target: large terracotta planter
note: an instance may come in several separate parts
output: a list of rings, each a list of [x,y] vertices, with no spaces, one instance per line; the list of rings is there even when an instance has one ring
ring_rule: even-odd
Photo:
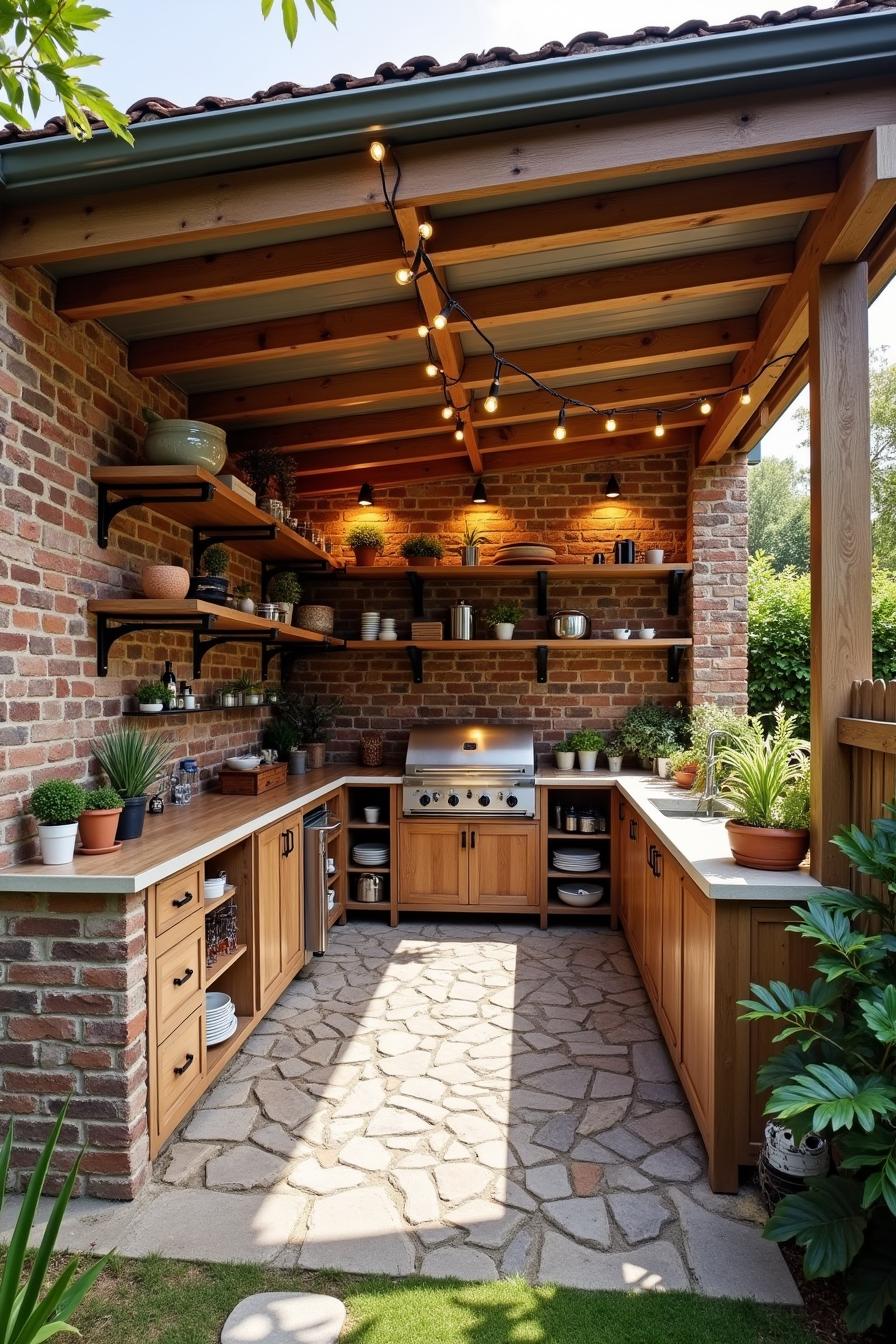
[[[378,548],[374,547],[361,547],[355,549],[354,553],[355,557],[355,562],[358,567],[371,567],[375,565],[379,554]]]
[[[810,835],[809,830],[790,830],[749,826],[729,820],[726,825],[733,858],[738,865],[756,869],[772,871],[789,871],[798,868],[807,854]]]
[[[83,852],[93,854],[109,852],[116,848],[116,833],[122,808],[89,810],[82,813],[78,823]]]
[[[145,566],[141,575],[141,583],[145,597],[152,599],[181,600],[187,596],[190,586],[190,574],[183,566],[158,564]]]

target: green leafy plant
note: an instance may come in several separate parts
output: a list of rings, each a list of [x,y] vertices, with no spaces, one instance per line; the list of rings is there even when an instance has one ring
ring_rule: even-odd
[[[725,733],[725,738],[718,741],[740,740],[749,730],[749,721],[747,716],[740,714],[728,707],[712,702],[706,702],[693,707],[687,721],[686,736],[690,742],[690,759],[698,764],[694,787],[696,791],[704,788],[709,750],[709,740],[711,732]],[[717,788],[724,779],[725,767],[717,755],[715,768]]]
[[[485,535],[480,525],[474,521],[465,520],[463,533],[462,546],[467,547],[478,546],[490,543],[490,538]]]
[[[276,575],[272,578],[268,586],[268,595],[271,601],[279,603],[296,603],[300,601],[302,593],[302,588],[296,575],[291,572],[284,572]]]
[[[607,741],[604,749],[608,757],[622,757],[625,753],[625,745],[618,731],[614,731],[610,735]]]
[[[131,727],[112,729],[93,743],[93,755],[106,775],[112,788],[125,799],[143,796],[159,778],[167,766],[173,753],[173,747],[166,738]]]
[[[223,577],[229,569],[229,555],[225,547],[221,545],[212,545],[203,553],[201,564],[202,572],[209,577]]]
[[[298,30],[298,9],[297,0],[280,0],[280,4],[284,29],[291,45],[295,42]],[[331,0],[304,0],[305,6],[314,19],[318,10],[332,25],[336,27],[336,14],[335,7]],[[274,6],[275,0],[261,0],[261,8],[264,19],[268,17]]]
[[[32,814],[44,825],[68,825],[76,822],[85,809],[87,795],[82,787],[68,779],[52,779],[38,785],[31,796],[29,807]]]
[[[646,760],[657,757],[659,747],[672,741],[681,742],[686,732],[686,723],[682,710],[678,707],[672,709],[650,702],[645,702],[628,710],[618,727],[618,736],[626,752]]]
[[[517,625],[522,619],[524,612],[522,604],[514,600],[504,600],[493,603],[484,614],[485,623],[491,628],[499,624],[508,624]]]
[[[78,1258],[70,1260],[53,1284],[45,1291],[47,1277],[63,1218],[77,1180],[82,1153],[76,1160],[67,1175],[49,1213],[41,1241],[27,1270],[26,1261],[30,1237],[40,1199],[58,1142],[68,1107],[67,1101],[61,1109],[30,1178],[6,1252],[0,1283],[0,1344],[40,1344],[58,1334],[81,1335],[67,1321],[107,1266],[109,1256],[103,1257],[77,1278]],[[3,1206],[14,1140],[14,1125],[10,1123],[0,1153],[0,1211]]]
[[[773,730],[767,734],[759,718],[751,719],[742,738],[721,748],[717,756],[725,773],[719,792],[731,803],[732,819],[744,825],[758,827],[785,827],[785,817],[799,818],[802,807],[808,805],[808,744],[795,733],[795,717],[787,715],[780,705],[775,712]],[[790,799],[795,790],[799,790],[795,799]]]
[[[678,747],[668,756],[670,771],[673,774],[686,768],[698,764],[692,747]]]
[[[366,549],[374,550],[381,554],[385,547],[385,534],[383,528],[373,523],[359,523],[352,526],[347,533],[346,540],[348,547],[353,550]]]
[[[136,698],[140,704],[163,704],[166,708],[170,707],[173,697],[170,688],[158,681],[143,681],[138,686],[135,693]]]
[[[283,718],[272,719],[265,727],[262,736],[262,744],[264,748],[275,750],[280,761],[288,761],[290,751],[299,745],[299,735],[295,726]]]
[[[86,795],[84,811],[93,811],[120,809],[124,807],[124,801],[114,789],[107,787],[102,787],[89,791]]]
[[[277,475],[280,459],[275,449],[265,446],[257,446],[241,452],[237,459],[237,466],[240,474],[255,494],[258,501],[269,494],[270,480]]]
[[[437,537],[426,534],[409,537],[401,544],[400,553],[405,559],[411,559],[423,557],[433,557],[441,560],[444,554],[444,548],[442,543]]]
[[[572,734],[568,740],[571,745],[571,749],[577,752],[602,752],[605,747],[605,737],[599,732],[592,729],[581,729]]]
[[[280,497],[287,515],[292,515],[297,493],[294,469],[291,459],[281,456],[277,460],[275,472]]]
[[[235,587],[234,592],[235,597],[242,600],[251,596],[252,592],[252,585],[247,582],[241,582]]]
[[[798,921],[788,929],[816,945],[818,977],[806,991],[776,981],[767,986],[751,985],[752,998],[741,1002],[745,1020],[770,1022],[779,1028],[773,1040],[784,1047],[759,1069],[758,1087],[771,1090],[765,1112],[787,1124],[799,1142],[810,1130],[830,1140],[839,1168],[827,1176],[810,1179],[806,1191],[783,1198],[766,1226],[764,1236],[778,1242],[794,1240],[804,1251],[804,1271],[808,1279],[843,1273],[847,1299],[845,1320],[849,1330],[864,1331],[896,1313],[896,1038],[896,808],[889,806],[867,835],[853,825],[833,839],[857,871],[879,884],[877,896],[866,896],[847,890],[824,890],[793,911]]]
[[[552,750],[556,753],[574,753],[576,749],[570,736],[555,744]]]

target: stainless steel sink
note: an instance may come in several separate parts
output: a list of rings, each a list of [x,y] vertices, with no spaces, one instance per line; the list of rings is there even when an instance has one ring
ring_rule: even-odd
[[[651,799],[653,805],[662,815],[671,817],[680,816],[696,816],[699,801],[697,797],[684,795],[680,798],[663,796]]]

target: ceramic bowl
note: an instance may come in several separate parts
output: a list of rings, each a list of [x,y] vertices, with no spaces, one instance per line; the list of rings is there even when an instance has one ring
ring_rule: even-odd
[[[223,896],[226,885],[226,877],[212,877],[204,880],[203,887],[205,899],[210,900],[214,900]]]
[[[225,765],[228,769],[241,770],[254,770],[261,764],[261,758],[256,755],[245,755],[225,760]]]
[[[145,416],[149,425],[143,448],[144,460],[151,465],[188,465],[199,466],[216,475],[224,467],[227,456],[226,432],[220,427],[203,422],[186,419],[165,419],[146,411]]]
[[[604,893],[603,885],[597,884],[583,884],[579,886],[563,885],[558,886],[557,891],[558,898],[566,905],[577,907],[589,907],[597,904],[602,900]]]
[[[180,600],[186,597],[190,586],[190,575],[187,569],[180,566],[159,564],[144,566],[141,575],[141,584],[145,597],[152,599]]]
[[[631,631],[626,628],[617,628],[612,631],[612,638],[620,640],[628,640],[631,636]]]
[[[651,640],[655,638],[655,629],[653,628],[646,627],[639,629],[636,633],[636,638],[644,640]]]
[[[140,704],[139,707],[140,712],[146,714],[157,714],[162,713],[164,709],[164,705],[160,703],[152,703],[148,704]]]

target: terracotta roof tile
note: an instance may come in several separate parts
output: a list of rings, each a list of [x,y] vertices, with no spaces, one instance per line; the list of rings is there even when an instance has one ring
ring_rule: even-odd
[[[839,0],[835,5],[824,8],[804,4],[782,12],[775,9],[759,15],[743,15],[723,24],[710,24],[699,18],[688,20],[673,28],[646,25],[629,34],[612,36],[599,31],[582,32],[567,43],[547,42],[535,52],[521,53],[510,47],[494,47],[482,53],[467,53],[451,63],[442,63],[430,55],[417,55],[399,64],[383,62],[368,76],[335,73],[327,83],[309,87],[285,80],[241,99],[210,94],[185,107],[162,97],[149,96],[139,99],[127,109],[131,125],[185,116],[213,113],[223,109],[302,99],[309,96],[378,86],[424,78],[436,78],[468,71],[512,66],[645,45],[652,45],[775,26],[896,9],[896,0]],[[29,141],[66,134],[64,119],[56,115],[43,126],[25,132],[9,124],[0,128],[0,144]]]

